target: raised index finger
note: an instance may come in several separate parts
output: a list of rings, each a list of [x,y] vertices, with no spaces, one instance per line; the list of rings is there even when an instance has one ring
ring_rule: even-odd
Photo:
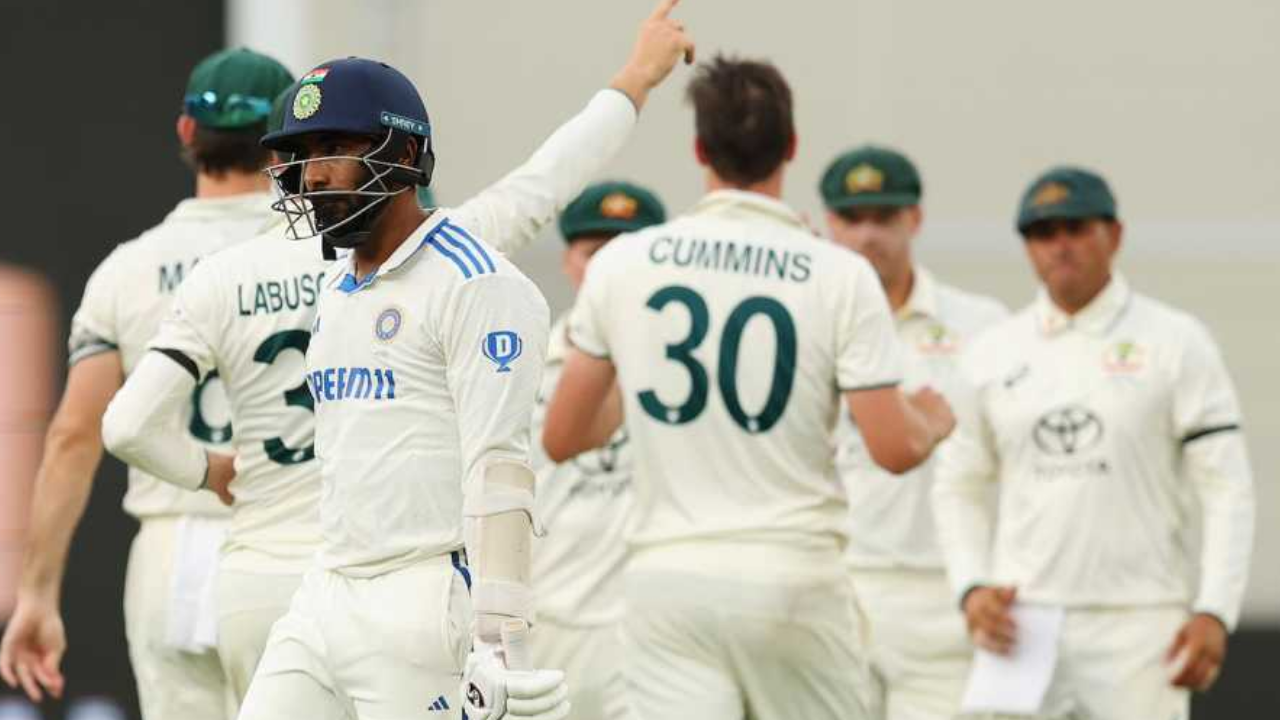
[[[679,0],[659,0],[659,2],[652,15],[651,14],[651,19],[666,19],[677,4],[678,4]]]

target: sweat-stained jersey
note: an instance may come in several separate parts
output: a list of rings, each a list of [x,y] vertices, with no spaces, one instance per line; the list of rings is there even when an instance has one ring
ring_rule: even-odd
[[[984,333],[965,354],[960,367],[968,389],[956,404],[958,430],[940,450],[933,493],[940,542],[956,594],[978,584],[1016,584],[1020,600],[1077,607],[1125,607],[1177,603],[1215,614],[1230,628],[1238,617],[1249,566],[1254,510],[1251,475],[1240,427],[1241,420],[1234,388],[1215,342],[1196,319],[1131,291],[1123,278],[1116,275],[1105,290],[1076,315],[1064,315],[1043,292],[1033,305]],[[1205,512],[1199,582],[1192,581],[1187,519],[1197,497]],[[982,497],[993,482],[999,490],[999,511],[993,519]]]
[[[800,550],[836,548],[846,538],[847,502],[834,470],[832,434],[844,391],[895,385],[901,378],[899,353],[891,316],[878,279],[863,258],[810,235],[797,215],[783,203],[752,192],[719,191],[708,194],[691,212],[668,223],[615,239],[594,256],[570,320],[570,340],[585,353],[609,359],[616,366],[636,461],[635,547],[704,539],[741,540]]]
[[[528,464],[530,421],[543,367],[549,327],[549,310],[536,286],[479,236],[465,207],[457,211],[440,208],[377,269],[358,281],[350,260],[338,263],[326,278],[307,356],[308,379],[316,410],[316,450],[322,472],[320,566],[349,576],[371,577],[462,548],[463,484],[479,481],[485,465],[498,459]]]
[[[907,473],[895,476],[874,463],[847,409],[843,406],[837,434],[837,468],[848,492],[850,509],[850,541],[845,561],[853,568],[896,568],[942,570],[944,561],[938,548],[930,499],[934,459]],[[952,396],[959,381],[959,359],[963,348],[985,329],[1008,316],[1007,310],[994,300],[940,283],[927,269],[915,267],[913,289],[905,305],[895,313],[896,330],[903,351],[904,369],[903,390],[913,391],[927,385],[946,396]]]
[[[70,364],[101,352],[119,351],[126,376],[135,367],[168,311],[174,293],[202,258],[209,254],[256,236],[272,219],[269,194],[248,194],[216,199],[189,199],[180,203],[161,224],[116,248],[98,267],[88,281],[81,304],[73,318],[69,344]],[[124,499],[124,509],[136,517],[181,514],[226,515],[228,511],[211,493],[194,493],[164,482],[130,467],[128,490]],[[226,400],[219,382],[215,378],[198,387],[194,395],[191,414],[180,420],[197,440],[225,452],[233,430],[227,419]]]

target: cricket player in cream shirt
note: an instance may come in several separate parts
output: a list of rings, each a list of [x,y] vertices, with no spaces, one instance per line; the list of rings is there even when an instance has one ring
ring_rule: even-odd
[[[867,443],[876,460],[900,472],[917,466],[950,430],[950,413],[940,396],[927,390],[909,398],[899,393],[900,359],[892,322],[878,280],[863,258],[812,236],[796,213],[779,200],[785,168],[796,148],[789,87],[775,68],[765,63],[716,59],[703,67],[690,87],[698,131],[697,146],[709,192],[686,216],[614,240],[594,257],[571,317],[569,354],[546,420],[543,443],[551,459],[561,462],[608,441],[625,415],[636,456],[635,522],[625,579],[624,664],[629,712],[637,718],[720,720],[734,718],[866,718],[863,701],[850,677],[860,667],[848,580],[840,559],[847,527],[847,503],[834,471],[831,433],[842,401],[865,423],[877,419]]]
[[[299,368],[310,344],[317,300],[327,269],[319,239],[293,242],[286,238],[283,219],[279,227],[257,239],[209,259],[181,293],[172,316],[151,344],[155,352],[113,402],[103,428],[112,450],[133,462],[165,469],[175,483],[194,489],[205,481],[230,498],[224,475],[212,464],[207,472],[201,454],[164,430],[164,420],[198,380],[216,369],[227,384],[237,433],[234,517],[219,575],[220,649],[238,703],[243,698],[265,645],[270,627],[285,611],[320,543],[318,509],[321,485],[312,437],[314,402]],[[619,91],[604,91],[553,136],[524,165],[458,209],[434,211],[480,235],[495,238],[502,250],[512,251],[534,239],[545,222],[624,144],[635,123],[636,109]],[[358,396],[397,376],[352,372],[350,388]],[[302,83],[325,87],[320,73],[312,72]],[[471,262],[473,256],[461,251],[455,256]],[[465,572],[465,562],[460,554],[457,565]]]
[[[902,476],[892,476],[874,463],[848,413],[843,411],[837,434],[836,466],[849,494],[849,544],[845,553],[859,610],[864,620],[872,686],[871,700],[886,720],[949,720],[958,713],[973,650],[947,584],[929,500],[934,460]],[[898,150],[864,145],[838,156],[825,170],[820,186],[832,240],[861,254],[875,268],[892,309],[904,359],[904,388],[911,389],[928,385],[949,396],[954,393],[961,350],[982,331],[1009,314],[997,301],[946,285],[913,261],[913,246],[922,221],[922,183],[915,165]]]
[[[626,715],[621,674],[622,657],[617,628],[623,615],[622,576],[625,565],[633,499],[633,459],[630,438],[623,427],[602,447],[561,463],[549,462],[537,442],[534,449],[538,510],[548,532],[534,543],[532,561],[537,624],[530,641],[536,666],[564,668],[570,692],[573,718],[585,720],[615,720]],[[665,208],[651,191],[628,182],[600,182],[589,187],[563,211],[558,224],[566,244],[562,267],[575,292],[580,288],[590,258],[620,233],[636,231],[665,221]],[[541,437],[547,404],[553,395],[569,348],[567,315],[552,325],[547,363],[532,427],[533,438]]]
[[[961,363],[967,389],[957,407],[959,430],[940,453],[934,495],[940,539],[956,599],[963,607],[975,644],[1006,653],[1019,637],[1009,611],[1014,602],[1065,607],[1052,681],[1037,717],[1110,720],[1187,718],[1189,692],[1211,687],[1223,661],[1228,633],[1236,626],[1247,578],[1254,518],[1252,482],[1235,391],[1216,343],[1202,324],[1188,314],[1136,293],[1112,266],[1123,232],[1108,183],[1092,171],[1060,166],[1038,177],[1024,193],[1017,224],[1043,288],[1034,303],[972,343]],[[1189,553],[1188,514],[1199,502],[1203,537],[1197,558]],[[1000,498],[994,517],[982,498],[994,484]]]
[[[244,49],[234,49],[210,55],[191,71],[177,132],[195,172],[196,197],[182,201],[158,226],[115,249],[91,275],[71,327],[67,389],[50,431],[32,509],[32,525],[19,604],[0,651],[0,667],[10,684],[19,679],[29,695],[60,694],[65,682],[57,666],[66,644],[58,608],[58,590],[72,533],[82,513],[101,453],[101,416],[114,392],[139,365],[179,286],[204,256],[256,236],[271,222],[269,181],[262,172],[270,156],[254,144],[266,127],[272,100],[293,81],[289,72],[275,59]],[[227,692],[217,654],[213,578],[229,512],[212,493],[188,493],[139,468],[130,468],[124,510],[141,521],[130,552],[125,584],[125,627],[144,720],[225,718]],[[174,433],[186,432],[209,448],[228,453],[233,427],[226,420],[226,400],[219,383],[211,377],[168,421]]]

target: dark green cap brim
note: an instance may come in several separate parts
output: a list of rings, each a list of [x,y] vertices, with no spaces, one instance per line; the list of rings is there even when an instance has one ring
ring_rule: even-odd
[[[1082,204],[1074,206],[1067,205],[1046,207],[1041,209],[1031,209],[1021,214],[1018,220],[1018,232],[1024,234],[1029,227],[1038,222],[1052,220],[1090,220],[1094,219],[1109,220],[1115,220],[1115,214],[1101,211],[1095,206]]]
[[[569,242],[585,236],[617,234],[636,231],[640,228],[634,220],[601,219],[596,222],[576,224],[564,239]]]
[[[1072,166],[1058,166],[1043,173],[1030,184],[1024,192],[1018,208],[1015,225],[1019,233],[1024,235],[1027,228],[1038,221],[1054,220],[1114,219],[1118,217],[1117,203],[1106,181],[1097,173],[1084,168]]]
[[[885,193],[881,194],[863,193],[856,195],[850,195],[835,199],[827,204],[828,208],[836,211],[855,208],[878,207],[911,207],[919,205],[920,199],[918,195],[910,193]]]

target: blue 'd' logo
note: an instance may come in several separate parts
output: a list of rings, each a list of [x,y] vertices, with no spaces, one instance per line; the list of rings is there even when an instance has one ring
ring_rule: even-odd
[[[514,331],[495,331],[488,334],[482,342],[482,352],[486,358],[498,365],[497,373],[511,372],[509,365],[522,355],[523,348],[523,342]]]

